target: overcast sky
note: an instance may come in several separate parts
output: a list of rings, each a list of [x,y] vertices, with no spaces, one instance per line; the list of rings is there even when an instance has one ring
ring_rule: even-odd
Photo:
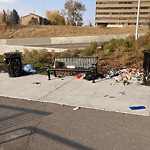
[[[41,16],[45,16],[45,10],[49,10],[51,11],[55,10],[59,10],[61,11],[64,7],[64,2],[65,4],[66,0],[0,0],[0,10],[2,11],[3,9],[7,10],[7,9],[11,10],[16,9],[20,16],[24,16],[30,13],[35,13]],[[86,7],[86,12],[84,12],[84,16],[83,17],[84,21],[84,25],[88,25],[91,21],[94,26],[95,20],[95,0],[79,0],[77,1],[84,3]]]

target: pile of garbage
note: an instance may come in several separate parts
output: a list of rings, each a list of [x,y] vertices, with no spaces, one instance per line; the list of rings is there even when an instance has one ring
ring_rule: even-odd
[[[133,68],[135,69],[129,68],[117,70],[114,68],[113,68],[107,72],[106,78],[114,78],[116,82],[120,83],[121,82],[125,85],[127,85],[132,82],[137,83],[143,81],[143,72],[138,69]]]
[[[0,69],[0,73],[4,73],[6,72]]]

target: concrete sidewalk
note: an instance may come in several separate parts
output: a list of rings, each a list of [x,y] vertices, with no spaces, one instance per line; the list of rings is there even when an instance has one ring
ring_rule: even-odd
[[[62,78],[58,78],[52,77],[52,80],[48,81],[47,76],[43,75],[38,75],[38,74],[19,77],[17,78],[10,78],[7,73],[0,73],[0,96],[17,98],[22,99],[33,100],[37,101],[55,103],[63,105],[67,105],[71,106],[88,108],[125,113],[142,115],[149,116],[150,108],[149,109],[150,99],[150,87],[142,85],[138,83],[132,83],[129,85],[124,86],[123,84],[119,83],[115,83],[114,79],[110,79],[96,80],[96,82],[94,85],[91,81],[87,81],[82,79],[77,79],[73,76],[69,76]],[[141,105],[146,107],[146,109],[136,110],[132,110],[128,107],[133,106],[141,106]],[[36,82],[40,82],[40,84],[33,84]],[[120,94],[121,91],[124,94]]]

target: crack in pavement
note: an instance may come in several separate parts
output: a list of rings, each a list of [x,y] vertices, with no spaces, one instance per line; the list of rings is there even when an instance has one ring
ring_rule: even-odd
[[[43,117],[44,117],[46,116],[41,116],[38,120],[36,124],[32,129],[31,131],[30,129],[30,134],[28,138],[27,139],[26,145],[24,146],[24,150],[30,150],[30,144],[33,139],[34,141],[35,134],[37,133],[37,129],[40,125],[42,121]],[[43,107],[44,111],[43,109],[44,113],[46,110],[46,104],[45,102]]]

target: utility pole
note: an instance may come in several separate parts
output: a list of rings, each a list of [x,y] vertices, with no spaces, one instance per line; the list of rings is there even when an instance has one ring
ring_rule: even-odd
[[[42,25],[44,25],[44,6],[45,4],[43,2],[42,9]]]
[[[139,25],[140,11],[140,6],[141,0],[138,0],[138,4],[137,17],[136,27],[136,31],[135,40],[139,39],[138,38],[138,31]]]

